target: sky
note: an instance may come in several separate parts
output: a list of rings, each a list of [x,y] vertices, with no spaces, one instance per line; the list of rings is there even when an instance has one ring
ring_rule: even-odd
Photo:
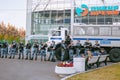
[[[9,23],[17,27],[18,28],[24,28],[25,30],[26,26],[26,8],[27,0],[0,0],[0,24],[2,21],[7,25]]]
[[[10,24],[14,25],[19,28],[22,27],[25,29],[26,27],[26,8],[27,0],[0,0],[0,24],[2,21],[6,24],[10,23]],[[120,0],[115,0],[118,2],[120,2]]]

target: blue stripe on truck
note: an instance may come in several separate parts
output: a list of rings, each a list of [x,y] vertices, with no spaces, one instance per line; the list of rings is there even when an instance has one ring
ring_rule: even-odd
[[[88,40],[86,39],[93,40],[105,40],[116,41],[120,41],[120,38],[73,38],[73,40]]]
[[[62,40],[62,38],[50,38],[50,40]]]
[[[120,38],[73,38],[73,40],[88,40],[86,39],[93,40],[105,40],[116,41],[120,41]],[[49,38],[52,40],[62,40],[62,38]]]

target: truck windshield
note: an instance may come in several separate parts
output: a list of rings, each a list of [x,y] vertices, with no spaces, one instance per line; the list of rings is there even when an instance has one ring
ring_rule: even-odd
[[[52,36],[61,36],[61,32],[59,31],[52,31]]]

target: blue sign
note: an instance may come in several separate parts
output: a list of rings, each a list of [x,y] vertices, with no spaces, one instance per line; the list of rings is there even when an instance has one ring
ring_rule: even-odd
[[[109,40],[102,40],[101,39],[100,44],[111,44],[111,41]]]
[[[114,10],[112,11],[117,10],[119,9],[119,6],[93,6],[93,8],[92,6],[90,10],[93,11],[111,11]]]
[[[120,6],[114,5],[116,6],[93,6],[89,8],[88,7],[86,4],[82,4],[80,7],[76,7],[76,12],[78,16],[87,16],[89,14],[92,16],[105,15],[119,15],[119,9],[118,11],[119,7]]]

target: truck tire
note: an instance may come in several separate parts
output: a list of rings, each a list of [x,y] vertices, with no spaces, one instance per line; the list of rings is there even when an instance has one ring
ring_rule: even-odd
[[[61,47],[62,49],[61,44],[57,44],[55,50],[55,55],[57,59],[57,60],[61,60]],[[69,56],[67,50],[65,50],[64,60],[68,60],[69,58]]]
[[[109,54],[111,55],[109,55],[110,61],[115,62],[120,62],[120,49],[116,48],[114,49],[112,49]]]

